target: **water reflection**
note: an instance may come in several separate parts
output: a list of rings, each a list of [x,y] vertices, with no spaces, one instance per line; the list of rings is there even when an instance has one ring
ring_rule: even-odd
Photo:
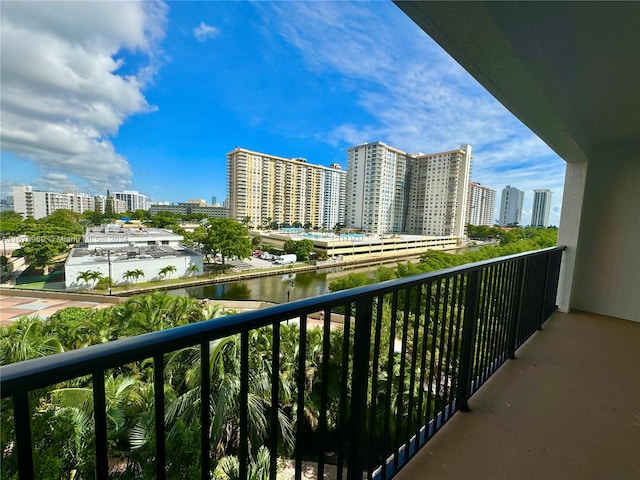
[[[264,277],[220,284],[215,284],[189,288],[176,289],[169,292],[173,295],[186,295],[197,298],[239,300],[252,300],[281,303],[312,297],[329,293],[328,284],[333,280],[353,272],[372,272],[378,267],[367,267],[353,270],[337,271],[328,270]]]

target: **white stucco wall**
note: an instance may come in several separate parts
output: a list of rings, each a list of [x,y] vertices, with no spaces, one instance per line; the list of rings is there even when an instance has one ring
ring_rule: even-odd
[[[145,282],[163,279],[159,274],[160,270],[169,265],[176,267],[176,271],[170,274],[169,278],[176,278],[188,276],[187,270],[191,264],[195,264],[198,268],[198,272],[203,272],[203,261],[201,255],[195,254],[191,256],[178,256],[171,258],[145,259],[124,259],[112,260],[111,265],[111,276],[115,285],[123,285],[126,283],[123,277],[124,273],[130,270],[141,269],[144,273],[144,277],[139,277],[138,282]],[[108,277],[109,273],[109,267],[105,257],[99,257],[101,261],[90,264],[85,263],[74,265],[65,265],[65,284],[68,289],[81,288],[87,288],[87,286],[82,280],[78,282],[77,278],[80,272],[89,270],[100,271],[104,277]]]
[[[620,145],[595,150],[589,162],[585,185],[579,237],[575,257],[575,266],[570,304],[571,308],[603,314],[640,322],[640,144],[636,143]]]

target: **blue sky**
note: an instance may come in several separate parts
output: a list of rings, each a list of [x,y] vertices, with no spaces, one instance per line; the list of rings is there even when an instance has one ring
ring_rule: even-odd
[[[558,224],[565,163],[503,107],[390,2],[68,2],[2,2],[2,119],[2,197],[7,195],[12,184],[30,184],[37,188],[59,190],[72,187],[92,194],[127,188],[143,192],[156,201],[179,201],[216,196],[220,202],[226,195],[226,153],[237,146],[285,157],[303,157],[313,164],[346,163],[346,147],[377,140],[409,152],[438,152],[471,143],[474,155],[472,179],[500,192],[508,183],[525,191],[523,224],[529,221],[534,187],[554,190],[551,224]]]

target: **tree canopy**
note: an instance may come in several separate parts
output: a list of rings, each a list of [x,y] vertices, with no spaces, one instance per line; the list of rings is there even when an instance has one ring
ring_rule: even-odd
[[[215,255],[221,254],[223,266],[226,265],[226,259],[231,257],[248,258],[252,252],[252,247],[246,226],[230,218],[219,218],[217,219],[211,219],[207,225],[202,227],[198,227],[194,233],[194,237],[195,241],[201,244],[205,254]]]

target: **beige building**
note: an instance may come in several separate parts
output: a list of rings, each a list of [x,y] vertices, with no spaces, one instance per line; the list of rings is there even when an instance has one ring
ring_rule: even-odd
[[[238,147],[227,154],[228,168],[229,216],[243,222],[249,216],[249,223],[256,226],[268,223],[310,225],[314,227],[332,228],[331,221],[344,215],[339,212],[344,211],[344,195],[340,193],[346,173],[337,164],[327,167],[312,165],[302,158],[285,158],[263,153],[256,152]]]
[[[418,154],[413,157],[407,206],[406,229],[407,233],[425,235],[464,237],[466,216],[468,187],[472,156],[470,145],[462,145],[459,149],[450,151],[430,154]]]

